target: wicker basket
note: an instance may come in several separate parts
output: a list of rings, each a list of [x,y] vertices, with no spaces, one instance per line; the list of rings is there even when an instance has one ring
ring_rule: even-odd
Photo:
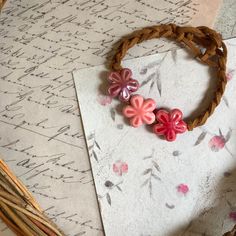
[[[1,9],[6,1],[7,0],[0,0],[0,9]]]
[[[21,236],[61,236],[65,235],[56,227],[56,225],[52,222],[44,215],[42,210],[26,187],[22,184],[10,170],[4,162],[0,158],[0,217],[16,235]]]

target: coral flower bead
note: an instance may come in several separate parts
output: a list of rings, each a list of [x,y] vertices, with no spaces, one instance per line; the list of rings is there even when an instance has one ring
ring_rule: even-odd
[[[142,125],[143,124],[152,124],[155,120],[155,116],[153,112],[156,107],[156,103],[153,99],[147,98],[149,99],[145,99],[141,96],[139,95],[135,95],[131,97],[130,101],[130,105],[126,106],[123,111],[124,116],[128,118],[130,118],[130,124],[134,127],[138,127]]]

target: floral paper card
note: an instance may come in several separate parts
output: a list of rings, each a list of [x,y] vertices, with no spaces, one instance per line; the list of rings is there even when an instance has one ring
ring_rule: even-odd
[[[154,236],[203,235],[218,236],[230,229],[236,221],[236,95],[236,78],[234,74],[236,66],[236,39],[232,39],[225,42],[229,52],[227,70],[228,85],[222,101],[205,125],[178,136],[176,142],[167,142],[159,138],[146,127],[132,128],[121,114],[122,105],[117,101],[106,95],[107,81],[106,83],[107,71],[103,65],[78,71],[74,73],[76,87],[87,143],[88,150],[92,168],[106,236]],[[124,61],[124,67],[130,68],[133,73],[133,77],[139,81],[141,85],[139,92],[143,96],[153,98],[157,103],[157,107],[180,108],[183,112],[185,117],[194,117],[207,107],[210,101],[217,83],[217,79],[214,70],[198,62],[182,48],[175,51]]]

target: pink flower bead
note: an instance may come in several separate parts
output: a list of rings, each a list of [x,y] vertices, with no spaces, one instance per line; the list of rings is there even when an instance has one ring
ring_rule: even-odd
[[[154,133],[158,134],[159,135],[164,135],[167,141],[173,141],[176,139],[176,135],[179,133],[183,133],[187,130],[187,126],[185,122],[182,119],[183,114],[182,113],[179,109],[174,109],[169,112],[168,112],[165,110],[159,110],[156,115],[156,118],[158,123],[154,125],[153,129]]]
[[[130,120],[130,124],[134,127],[138,127],[142,125],[144,123],[148,124],[152,124],[155,120],[155,116],[153,112],[156,107],[156,104],[154,100],[149,98],[150,99],[143,100],[145,99],[141,96],[139,95],[135,95],[131,97],[130,101],[130,105],[126,106],[123,111],[124,116],[128,118],[132,118]]]
[[[131,78],[132,74],[131,70],[127,68],[125,68],[121,70],[116,72],[111,72],[109,75],[108,80],[111,84],[108,90],[109,95],[113,97],[119,96],[119,99],[126,102],[129,101],[132,92],[138,91],[139,85],[138,81]]]

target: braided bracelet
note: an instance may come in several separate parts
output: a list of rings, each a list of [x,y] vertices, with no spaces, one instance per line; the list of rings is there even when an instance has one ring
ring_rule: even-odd
[[[152,125],[154,133],[161,136],[164,136],[167,141],[174,141],[178,133],[183,133],[187,130],[191,131],[195,128],[204,124],[208,118],[212,114],[219,103],[224,92],[227,81],[226,76],[226,69],[227,49],[220,35],[215,31],[205,26],[195,27],[181,27],[174,24],[166,24],[145,28],[135,32],[129,36],[121,40],[120,45],[111,62],[111,67],[114,71],[109,74],[108,79],[110,85],[108,91],[109,95],[113,97],[118,97],[120,101],[127,103],[123,110],[123,113],[126,118],[130,118],[130,124],[134,127],[138,127],[144,124]],[[218,80],[218,85],[211,102],[205,111],[192,120],[185,121],[182,119],[183,115],[179,109],[173,109],[169,111],[162,109],[158,110],[156,107],[156,102],[150,98],[145,99],[140,95],[131,95],[132,93],[137,91],[139,87],[138,81],[132,78],[132,73],[130,69],[121,67],[121,61],[125,56],[127,51],[136,44],[143,42],[143,41],[162,37],[169,38],[181,43],[193,53],[195,58],[208,65],[216,68]]]

